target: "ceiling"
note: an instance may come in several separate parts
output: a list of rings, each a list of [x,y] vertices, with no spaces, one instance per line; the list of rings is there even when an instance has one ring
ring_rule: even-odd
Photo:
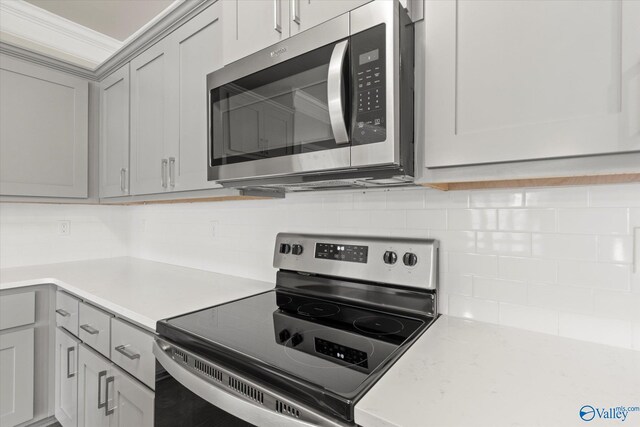
[[[125,40],[173,3],[173,0],[24,0],[27,2],[57,15],[120,41]]]

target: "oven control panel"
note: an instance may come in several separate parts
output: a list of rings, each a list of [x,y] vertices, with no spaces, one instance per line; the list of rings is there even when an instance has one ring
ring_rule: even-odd
[[[315,258],[349,262],[367,263],[368,251],[368,246],[360,245],[343,245],[331,243],[316,243],[315,248]]]
[[[352,143],[358,145],[386,141],[386,84],[385,25],[382,24],[352,36],[350,42],[351,48],[352,80],[354,84]]]

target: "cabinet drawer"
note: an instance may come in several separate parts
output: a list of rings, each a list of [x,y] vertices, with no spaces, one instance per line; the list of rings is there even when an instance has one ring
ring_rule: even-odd
[[[111,318],[111,360],[148,386],[152,389],[155,389],[155,357],[152,352],[152,348],[153,338],[152,334],[146,332],[119,319]]]
[[[28,292],[16,294],[0,296],[0,330],[3,330],[19,326],[31,324],[35,322],[35,292]]]
[[[56,324],[64,328],[68,331],[77,336],[78,336],[78,320],[79,300],[76,298],[62,291],[57,291],[56,300]]]
[[[110,321],[111,315],[100,310],[84,302],[80,302],[79,307],[79,337],[82,341],[108,358],[110,357]]]

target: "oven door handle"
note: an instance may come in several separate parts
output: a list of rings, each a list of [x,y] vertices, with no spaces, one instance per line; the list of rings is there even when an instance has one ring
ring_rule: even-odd
[[[348,39],[340,42],[335,45],[329,62],[327,82],[327,93],[328,107],[330,122],[336,144],[344,144],[349,143],[349,135],[347,131],[344,115],[343,84],[342,77],[345,57],[348,46]]]
[[[274,409],[256,405],[233,395],[214,385],[186,369],[171,358],[171,346],[160,340],[156,339],[153,343],[152,351],[156,359],[171,376],[182,385],[206,401],[231,414],[241,414],[244,420],[252,424],[268,427],[311,427],[316,425],[276,413]],[[323,426],[338,427],[344,427],[345,424],[328,422]],[[161,398],[159,389],[156,385],[156,398]]]

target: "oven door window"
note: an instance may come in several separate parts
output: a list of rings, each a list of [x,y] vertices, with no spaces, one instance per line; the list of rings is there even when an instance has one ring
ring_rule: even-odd
[[[330,61],[335,43],[291,59],[212,90],[211,95],[211,166],[216,166],[338,148],[333,136],[327,100],[327,81]],[[346,59],[343,74],[343,104],[350,105],[345,98],[344,81],[348,77]]]

